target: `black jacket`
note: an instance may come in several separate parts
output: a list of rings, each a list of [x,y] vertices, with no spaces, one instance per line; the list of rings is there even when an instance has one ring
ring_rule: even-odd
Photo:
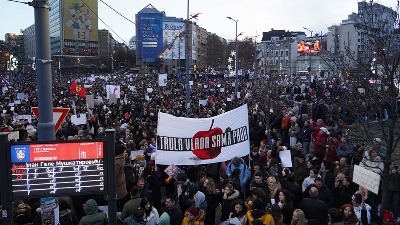
[[[315,219],[319,221],[321,225],[325,225],[327,224],[328,214],[328,206],[322,200],[314,198],[304,198],[300,204],[300,208],[304,211],[306,219],[310,220],[311,219]]]
[[[176,202],[174,206],[168,209],[167,210],[168,215],[169,213],[170,219],[170,225],[181,225],[183,221],[184,215],[183,213],[180,209],[179,204]]]

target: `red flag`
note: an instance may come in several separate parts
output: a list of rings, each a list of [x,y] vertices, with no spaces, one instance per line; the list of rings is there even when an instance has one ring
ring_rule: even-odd
[[[85,97],[86,95],[86,89],[77,84],[77,83],[73,80],[71,84],[71,92],[77,94],[82,97]]]

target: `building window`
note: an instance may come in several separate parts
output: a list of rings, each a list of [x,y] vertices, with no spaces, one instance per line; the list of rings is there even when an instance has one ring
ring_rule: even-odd
[[[283,50],[280,51],[280,56],[283,56]]]
[[[287,56],[289,55],[289,51],[287,49],[285,52],[286,57]]]

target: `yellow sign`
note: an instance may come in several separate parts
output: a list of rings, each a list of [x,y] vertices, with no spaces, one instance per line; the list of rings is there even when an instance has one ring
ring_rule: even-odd
[[[64,0],[64,16],[63,20],[64,28],[64,39],[80,40],[91,41],[98,41],[98,19],[96,15],[98,15],[98,0]]]

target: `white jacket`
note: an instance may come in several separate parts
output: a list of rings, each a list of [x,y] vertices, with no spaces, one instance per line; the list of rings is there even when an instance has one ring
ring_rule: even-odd
[[[382,173],[384,169],[384,164],[381,158],[378,156],[373,160],[371,161],[368,151],[366,151],[363,159],[359,166],[376,173],[380,175],[382,175]]]

